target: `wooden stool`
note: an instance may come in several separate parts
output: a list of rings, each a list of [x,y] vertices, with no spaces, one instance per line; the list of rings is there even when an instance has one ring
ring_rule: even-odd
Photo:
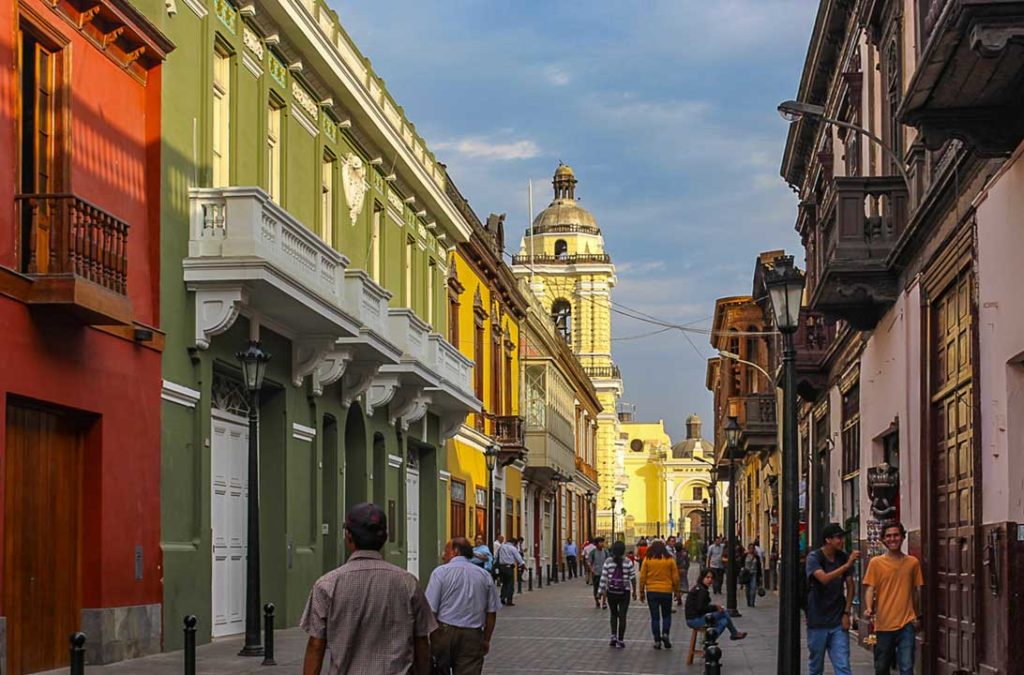
[[[692,665],[693,663],[695,654],[699,654],[703,657],[703,642],[705,634],[705,628],[695,629],[691,629],[691,636],[688,653],[686,661],[686,665]],[[699,648],[697,645],[698,635],[700,636],[701,642]]]

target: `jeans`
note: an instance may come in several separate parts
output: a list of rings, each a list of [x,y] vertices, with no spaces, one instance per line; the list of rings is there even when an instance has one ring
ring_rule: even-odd
[[[577,578],[577,556],[567,556],[567,562],[569,578]]]
[[[836,675],[851,675],[850,660],[849,634],[839,626],[831,628],[807,628],[808,662],[808,675],[822,675],[824,671],[824,665],[825,653],[828,652],[832,665]]]
[[[746,584],[746,591],[747,607],[755,607],[758,587],[758,581],[756,576],[752,576],[751,580]]]
[[[912,675],[914,667],[915,636],[916,632],[912,623],[908,623],[902,629],[894,631],[876,631],[877,642],[874,648],[874,663],[876,675],[888,675],[894,660],[898,668],[900,675]]]
[[[607,593],[607,601],[610,609],[611,635],[617,637],[618,640],[623,640],[626,628],[626,617],[630,602],[630,595],[627,593],[622,594],[612,593]]]
[[[723,636],[727,630],[732,635],[736,635],[738,631],[733,624],[728,614],[724,611],[717,611],[711,613],[719,636]],[[707,627],[704,617],[700,617],[693,619],[688,619],[686,623],[690,628],[697,629],[701,629]]]
[[[660,640],[661,636],[669,634],[671,626],[672,596],[671,592],[647,592],[646,595],[651,618],[651,627],[653,636],[656,641]]]

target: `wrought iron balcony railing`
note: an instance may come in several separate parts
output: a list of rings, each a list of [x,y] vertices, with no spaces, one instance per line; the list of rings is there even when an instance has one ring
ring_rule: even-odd
[[[584,372],[591,378],[611,378],[620,379],[621,377],[620,367],[614,364],[610,366],[583,366]]]
[[[561,224],[559,225],[541,226],[536,229],[536,234],[551,233],[576,233],[596,235],[601,235],[600,228],[595,226],[576,224]],[[535,233],[535,228],[529,227],[526,231],[526,236],[531,236]]]

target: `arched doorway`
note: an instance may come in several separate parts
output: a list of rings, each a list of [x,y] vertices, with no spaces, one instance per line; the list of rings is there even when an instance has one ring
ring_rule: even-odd
[[[344,452],[345,460],[345,496],[344,503],[346,512],[355,504],[368,500],[367,433],[363,413],[359,405],[354,403],[350,408],[346,419],[345,432],[345,448]]]

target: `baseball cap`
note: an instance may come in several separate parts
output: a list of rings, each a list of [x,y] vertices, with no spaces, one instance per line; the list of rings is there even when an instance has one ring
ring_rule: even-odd
[[[844,529],[837,523],[833,523],[826,525],[823,531],[822,538],[823,541],[838,536],[844,536],[846,533]]]
[[[387,530],[387,516],[381,507],[373,503],[364,502],[354,505],[348,512],[345,519],[345,529],[349,530],[355,538],[365,541],[383,540],[386,536]]]

